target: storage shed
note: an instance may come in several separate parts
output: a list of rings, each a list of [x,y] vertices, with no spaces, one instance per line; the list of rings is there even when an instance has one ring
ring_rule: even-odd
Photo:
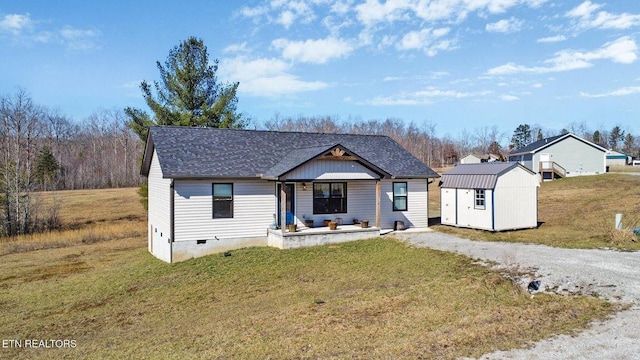
[[[441,189],[441,223],[447,225],[493,231],[511,230],[537,227],[537,203],[539,182],[535,173],[519,163],[509,163],[495,162],[478,164],[461,164],[443,174],[439,184]]]

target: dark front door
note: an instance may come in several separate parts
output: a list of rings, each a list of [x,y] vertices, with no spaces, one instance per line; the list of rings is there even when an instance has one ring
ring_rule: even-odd
[[[287,217],[286,221],[287,225],[294,222],[295,206],[294,207],[295,202],[294,193],[295,184],[285,184],[285,188],[286,200],[285,204],[287,213]],[[281,194],[281,184],[277,184],[277,193],[278,203],[277,212],[278,224],[280,227],[281,221],[281,207],[282,203]]]

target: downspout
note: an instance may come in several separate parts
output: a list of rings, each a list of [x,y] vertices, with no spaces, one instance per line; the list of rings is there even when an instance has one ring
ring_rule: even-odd
[[[174,236],[175,226],[174,192],[174,179],[172,179],[170,186],[170,196],[169,200],[170,212],[170,230],[168,242],[169,242],[169,262],[172,263],[173,243],[175,240]]]

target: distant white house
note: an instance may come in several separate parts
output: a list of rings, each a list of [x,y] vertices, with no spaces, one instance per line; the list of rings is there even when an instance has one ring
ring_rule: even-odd
[[[498,161],[500,158],[500,156],[493,154],[469,154],[461,159],[460,162],[462,164],[469,164],[482,163]]]
[[[609,150],[606,154],[606,165],[609,166],[623,166],[631,164],[632,158],[632,157],[626,154],[613,150]]]
[[[519,163],[513,162],[496,162],[479,164],[462,164],[455,167],[443,174],[440,181],[441,195],[441,223],[447,225],[493,231],[502,231],[537,227],[537,203],[539,182],[536,174]]]
[[[524,147],[513,151],[508,157],[508,161],[520,163],[535,173],[540,174],[541,180],[551,180],[555,178],[602,174],[606,172],[606,157],[607,149],[571,133],[561,135],[539,140]]]

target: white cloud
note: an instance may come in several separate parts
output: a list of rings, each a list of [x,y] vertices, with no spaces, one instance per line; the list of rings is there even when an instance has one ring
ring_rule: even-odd
[[[9,14],[4,16],[0,21],[0,33],[7,33],[15,36],[20,34],[27,30],[31,29],[33,25],[29,12],[25,14]]]
[[[485,28],[487,32],[511,33],[520,31],[521,28],[524,22],[513,17],[509,19],[503,19],[497,22],[487,24]]]
[[[588,29],[596,28],[599,29],[626,29],[640,25],[640,14],[628,14],[630,13],[613,14],[606,11],[595,12],[603,6],[602,4],[595,4],[590,1],[584,1],[583,3],[570,10],[565,14],[567,17],[575,19],[577,28]]]
[[[565,41],[567,39],[566,36],[562,35],[556,35],[558,36],[546,37],[537,39],[537,42],[540,43],[549,43]]]
[[[455,48],[455,42],[448,39],[438,40],[448,34],[450,30],[449,28],[438,28],[436,29],[423,29],[419,31],[412,31],[404,35],[397,46],[398,50],[424,50],[428,56],[435,56],[440,50],[450,50]]]
[[[512,95],[502,95],[500,98],[501,100],[509,102],[520,100],[520,98],[516,96]]]
[[[580,96],[584,97],[593,98],[609,97],[616,96],[623,96],[635,94],[640,93],[640,86],[633,87],[626,87],[615,90],[610,92],[594,94],[583,92],[580,93]]]
[[[331,37],[324,39],[300,41],[292,41],[285,39],[277,39],[272,41],[272,46],[277,49],[282,51],[282,57],[286,59],[307,63],[323,64],[332,59],[347,56],[355,49],[350,43],[341,39]]]
[[[505,12],[511,8],[518,5],[526,5],[533,8],[538,7],[547,0],[433,0],[429,1],[421,0],[388,0],[381,3],[380,0],[366,0],[365,2],[355,6],[356,17],[360,22],[366,26],[371,26],[380,22],[393,22],[398,20],[405,19],[415,16],[422,20],[429,22],[449,20],[458,21],[464,20],[469,14],[473,12],[497,14]]]
[[[534,88],[542,88],[543,86],[544,85],[540,83],[536,83],[531,86]]]
[[[244,56],[238,56],[234,58],[221,59],[220,74],[221,78],[229,79],[240,83],[238,90],[240,93],[252,96],[267,97],[274,97],[318,90],[328,87],[327,83],[320,81],[305,81],[290,73],[290,65],[279,59],[267,58],[249,59]]]
[[[232,44],[226,47],[222,50],[225,53],[234,53],[247,52],[249,51],[247,47],[247,42],[243,42],[239,44]]]
[[[623,36],[614,41],[606,43],[599,49],[589,52],[582,52],[571,50],[564,50],[557,53],[555,57],[544,61],[549,66],[544,66],[528,67],[521,65],[510,63],[489,69],[488,75],[506,75],[520,73],[546,73],[567,71],[591,67],[594,60],[609,60],[617,63],[630,64],[637,60],[637,53],[638,47],[634,40],[628,36]]]
[[[486,91],[468,92],[452,90],[442,90],[432,87],[430,87],[425,90],[418,91],[410,93],[403,93],[392,96],[378,96],[358,104],[363,105],[386,106],[395,105],[428,105],[440,100],[449,99],[453,99],[472,98],[486,96],[492,93],[491,91]]]

